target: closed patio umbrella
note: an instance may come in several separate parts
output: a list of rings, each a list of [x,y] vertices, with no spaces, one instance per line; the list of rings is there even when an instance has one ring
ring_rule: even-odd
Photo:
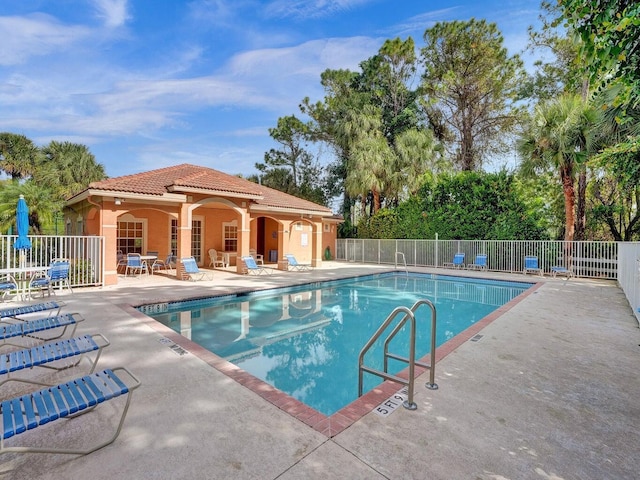
[[[31,248],[31,242],[28,237],[29,223],[29,212],[28,207],[23,195],[20,195],[17,205],[16,214],[16,224],[18,236],[17,240],[14,243],[14,248],[20,251],[20,267],[24,267],[24,263],[26,262],[26,258],[25,251]]]

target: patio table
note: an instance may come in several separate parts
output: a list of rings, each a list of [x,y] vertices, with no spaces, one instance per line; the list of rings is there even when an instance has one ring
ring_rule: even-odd
[[[14,278],[18,287],[17,293],[17,297],[21,300],[25,301],[29,299],[28,297],[27,299],[30,280],[33,274],[43,272],[49,270],[50,266],[38,266],[18,267],[6,268],[0,269],[0,275],[9,275]]]
[[[152,263],[159,257],[156,255],[142,255],[140,256],[141,262],[146,262],[147,268],[146,270],[148,275],[149,273],[153,274],[153,272],[151,268]]]

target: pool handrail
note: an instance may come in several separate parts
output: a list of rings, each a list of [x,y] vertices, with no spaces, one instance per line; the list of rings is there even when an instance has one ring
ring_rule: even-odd
[[[435,391],[439,386],[435,383],[436,317],[436,309],[431,301],[424,299],[416,301],[411,308],[399,306],[394,309],[361,350],[358,358],[359,374],[358,397],[363,395],[363,372],[367,372],[408,387],[408,399],[402,404],[406,409],[413,410],[417,409],[417,405],[413,400],[414,392],[415,364],[430,369],[430,381],[424,386]],[[428,305],[432,311],[431,324],[431,363],[429,365],[415,361],[415,336],[416,326],[415,311],[422,305]],[[364,365],[364,356],[396,317],[403,312],[404,316],[388,336],[384,343],[384,370],[380,371]],[[405,358],[388,352],[388,344],[409,320],[411,321],[410,332],[409,357]],[[388,357],[408,363],[409,367],[408,380],[388,373]]]

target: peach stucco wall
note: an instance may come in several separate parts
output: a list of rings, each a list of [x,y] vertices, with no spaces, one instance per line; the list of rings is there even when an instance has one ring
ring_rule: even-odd
[[[128,199],[120,205],[105,199],[99,204],[85,205],[84,232],[73,232],[91,235],[103,235],[105,239],[105,284],[117,283],[116,265],[117,225],[119,221],[129,219],[142,220],[145,226],[143,252],[156,251],[161,259],[171,252],[179,257],[191,255],[191,225],[187,218],[202,221],[202,249],[201,266],[208,267],[209,263],[208,250],[212,248],[220,252],[224,251],[223,238],[223,223],[236,221],[238,229],[238,255],[248,255],[250,247],[264,255],[265,262],[269,263],[271,251],[277,251],[277,267],[285,268],[287,264],[282,262],[285,253],[293,253],[299,262],[320,266],[323,259],[326,246],[330,247],[332,257],[334,253],[337,226],[333,222],[327,230],[320,217],[303,218],[299,215],[273,214],[266,215],[249,212],[247,203],[236,199],[210,200],[194,197],[191,204],[151,206]],[[177,248],[171,246],[171,219],[178,220],[178,243]],[[262,217],[260,229],[258,219]],[[242,265],[236,265],[240,272]],[[75,222],[71,215],[68,220]],[[85,215],[90,208],[91,214]]]

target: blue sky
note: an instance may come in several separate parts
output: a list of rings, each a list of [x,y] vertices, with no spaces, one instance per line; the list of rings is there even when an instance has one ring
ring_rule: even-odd
[[[202,165],[233,174],[254,174],[254,164],[263,160],[264,152],[276,146],[267,133],[281,115],[299,114],[298,105],[305,96],[318,101],[324,97],[319,81],[321,72],[328,68],[357,70],[360,62],[375,54],[386,39],[411,36],[420,48],[424,31],[438,21],[465,20],[474,17],[496,22],[511,53],[519,53],[526,46],[528,26],[537,22],[540,0],[446,0],[434,1],[410,0],[67,0],[0,0],[0,130],[24,134],[40,146],[54,140],[86,144],[111,177],[182,163]],[[332,159],[325,152],[319,159],[323,164]]]

